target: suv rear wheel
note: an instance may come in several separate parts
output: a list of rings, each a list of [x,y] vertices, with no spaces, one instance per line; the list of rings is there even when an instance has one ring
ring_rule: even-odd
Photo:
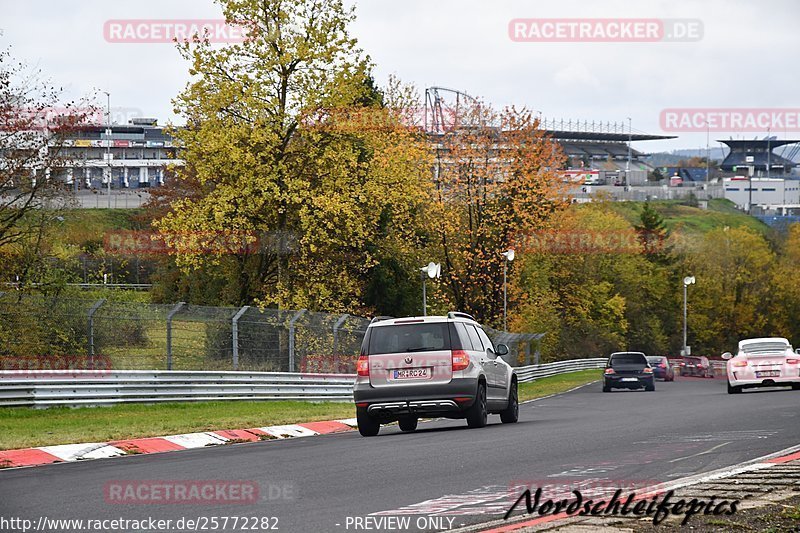
[[[738,394],[742,392],[742,388],[738,386],[733,386],[728,380],[727,387],[728,394]]]
[[[482,381],[479,385],[475,401],[472,406],[468,409],[466,419],[469,428],[480,428],[486,426],[488,415],[486,400],[486,385]]]
[[[359,433],[363,436],[367,437],[371,436],[375,436],[379,433],[380,427],[380,423],[368,414],[365,408],[357,408],[357,421]]]
[[[516,423],[518,420],[519,409],[518,398],[518,387],[516,381],[512,381],[509,397],[508,405],[506,409],[500,413],[501,421],[504,423]]]
[[[417,429],[418,421],[418,417],[403,417],[398,420],[399,427],[402,431],[407,432],[415,431]]]

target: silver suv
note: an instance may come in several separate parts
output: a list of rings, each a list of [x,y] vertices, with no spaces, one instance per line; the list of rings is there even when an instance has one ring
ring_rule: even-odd
[[[398,421],[401,431],[414,431],[420,417],[466,418],[469,428],[485,427],[488,414],[500,414],[503,423],[513,423],[518,421],[517,378],[509,364],[502,358],[510,353],[506,345],[500,343],[495,347],[480,325],[468,314],[452,312],[445,316],[398,318],[377,317],[368,326],[357,364],[357,375],[354,392],[359,432],[364,436],[377,436],[381,424]]]

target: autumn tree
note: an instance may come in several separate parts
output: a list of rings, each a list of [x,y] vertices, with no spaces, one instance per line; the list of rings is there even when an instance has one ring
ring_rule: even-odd
[[[9,274],[3,281],[18,281],[23,284],[29,281],[48,284],[47,276],[39,275],[45,271],[42,252],[46,231],[58,218],[69,199],[69,192],[56,174],[66,166],[65,139],[94,115],[95,108],[85,102],[64,102],[60,90],[43,78],[40,71],[30,69],[24,63],[15,63],[9,51],[5,50],[0,53],[0,271]]]
[[[650,261],[644,247],[630,223],[610,208],[607,202],[600,201],[589,205],[575,206],[553,218],[550,230],[538,233],[530,249],[519,261],[517,288],[525,294],[515,318],[515,326],[517,330],[547,332],[543,342],[544,359],[604,356],[615,350],[640,350],[650,354],[663,353],[667,350],[669,338],[664,316],[671,312],[669,297],[669,273]]]
[[[443,275],[453,307],[473,314],[484,322],[498,324],[503,310],[503,252],[520,244],[527,234],[543,227],[549,216],[568,203],[563,185],[554,172],[563,166],[564,157],[557,144],[547,137],[530,111],[511,108],[498,112],[487,105],[475,101],[456,121],[458,125],[437,139],[434,178],[436,188],[434,206],[430,220],[438,249],[444,262]]]
[[[797,281],[797,273],[800,262],[800,224],[795,223],[790,226],[786,237],[779,250],[780,254],[771,271],[773,292],[770,313],[775,325],[775,332],[794,341],[795,345],[800,344],[800,322],[797,318],[800,314],[800,285]]]
[[[420,133],[393,119],[382,94],[371,81],[370,62],[347,32],[355,14],[339,0],[324,3],[314,0],[220,0],[226,20],[248,26],[248,37],[243,43],[219,48],[201,39],[178,45],[182,56],[190,62],[193,80],[175,101],[176,110],[186,118],[186,127],[174,131],[183,148],[186,167],[179,171],[196,182],[197,197],[172,200],[168,213],[155,224],[175,246],[177,265],[187,272],[224,266],[225,278],[236,280],[228,299],[232,303],[256,302],[271,306],[366,312],[361,297],[379,256],[414,249],[416,240],[415,213],[428,196],[425,188],[429,180],[428,152]],[[260,244],[253,250],[222,256],[197,252],[205,247],[197,241],[220,232],[233,232]]]
[[[714,355],[733,348],[740,339],[751,337],[764,337],[773,334],[771,299],[771,269],[775,256],[766,239],[760,234],[746,227],[726,227],[712,230],[705,234],[686,258],[686,272],[696,277],[697,283],[691,287],[688,302],[689,338],[696,346],[696,353],[710,352]]]

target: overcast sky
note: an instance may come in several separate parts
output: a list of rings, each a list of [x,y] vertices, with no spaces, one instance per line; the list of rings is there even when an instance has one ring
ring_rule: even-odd
[[[382,84],[391,73],[422,88],[435,85],[459,89],[499,105],[525,105],[551,118],[621,122],[632,116],[633,131],[660,134],[659,115],[663,108],[741,107],[758,108],[798,107],[800,73],[793,58],[800,45],[800,3],[796,0],[553,0],[356,0],[358,20],[351,31],[376,64],[376,77]],[[72,99],[96,89],[111,91],[112,106],[132,109],[164,121],[173,119],[170,101],[188,81],[187,67],[170,44],[108,43],[102,35],[106,19],[174,19],[219,18],[222,10],[211,0],[139,0],[128,2],[101,0],[1,0],[0,47],[11,46],[13,57],[41,69],[55,84],[63,86]],[[509,20],[517,18],[638,18],[699,19],[703,25],[703,38],[695,42],[604,43],[574,43],[512,42],[508,32]],[[674,141],[637,143],[638,150],[653,151],[705,147],[706,133],[682,134]],[[713,139],[736,137],[736,133],[712,134]],[[772,131],[780,138],[799,135]]]

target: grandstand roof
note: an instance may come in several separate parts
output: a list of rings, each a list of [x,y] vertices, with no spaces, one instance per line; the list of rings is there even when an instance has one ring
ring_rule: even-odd
[[[581,131],[572,131],[554,130],[546,129],[546,133],[554,139],[567,141],[571,140],[580,141],[609,142],[627,143],[629,139],[632,141],[663,140],[673,139],[677,136],[670,136],[643,134],[637,134],[619,133],[603,132]]]
[[[754,139],[752,140],[722,140],[718,141],[729,146],[730,151],[719,167],[724,171],[733,171],[735,167],[753,166],[755,170],[766,170],[768,164],[771,169],[782,168],[787,172],[799,165],[791,160],[800,148],[800,140],[782,139]],[[792,144],[799,145],[789,150],[788,159],[772,152],[775,148]],[[747,162],[747,157],[753,157],[752,162]]]

